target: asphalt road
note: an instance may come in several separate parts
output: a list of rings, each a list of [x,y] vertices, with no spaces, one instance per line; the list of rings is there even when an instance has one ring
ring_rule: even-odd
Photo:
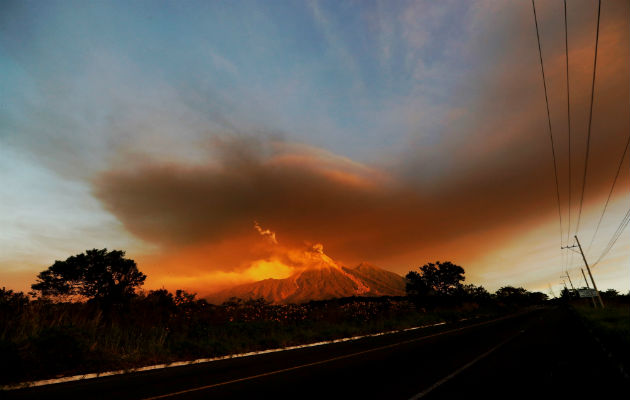
[[[139,399],[157,398],[176,399],[280,399],[312,398],[323,399],[367,399],[456,398],[464,395],[473,398],[593,398],[630,393],[629,383],[575,316],[565,309],[556,308],[533,311],[529,313],[493,321],[469,321],[455,325],[436,327],[341,343],[197,365],[144,372],[0,393],[4,397],[26,399],[40,398]]]

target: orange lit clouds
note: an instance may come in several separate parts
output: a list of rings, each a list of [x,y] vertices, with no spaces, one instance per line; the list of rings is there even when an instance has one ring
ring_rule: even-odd
[[[402,273],[426,261],[447,258],[463,264],[486,255],[531,228],[557,218],[553,172],[532,16],[528,11],[510,21],[511,36],[493,36],[486,57],[498,59],[496,65],[469,78],[482,88],[474,91],[462,85],[461,107],[450,113],[439,136],[429,143],[416,141],[405,154],[366,164],[321,148],[279,140],[228,138],[208,156],[208,163],[167,162],[148,159],[129,168],[112,168],[93,180],[95,197],[134,235],[158,246],[159,251],[140,260],[156,284],[189,286],[201,291],[248,280],[289,276],[297,264],[290,250],[279,256],[269,247],[284,246],[288,249],[304,249],[304,242],[323,243],[331,257],[350,265],[366,260]],[[623,16],[606,15],[608,22],[602,29],[591,155],[585,194],[585,208],[600,205],[608,190],[629,129],[628,26]],[[590,94],[592,31],[576,29],[571,45],[573,130],[572,134],[574,206],[578,198],[585,147],[585,114]],[[567,203],[567,143],[563,43],[559,28],[543,18],[543,50],[549,77],[552,117],[558,154],[563,208]],[[575,24],[592,22],[588,13],[573,16]],[[625,168],[621,180],[629,178]]]

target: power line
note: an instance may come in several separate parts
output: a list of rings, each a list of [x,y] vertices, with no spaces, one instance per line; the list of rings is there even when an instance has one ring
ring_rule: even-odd
[[[564,0],[564,17],[565,39],[566,72],[567,94],[567,111],[568,133],[568,217],[567,240],[568,244],[571,227],[571,206],[572,192],[571,187],[572,183],[571,162],[571,124],[570,101],[570,94],[569,65],[568,44],[567,11],[567,5],[566,0]]]
[[[617,171],[610,190],[603,209],[601,214],[596,228],[587,250],[587,254],[588,253],[592,245],[597,234],[606,211],[619,175],[630,144],[630,135],[627,141],[621,158],[618,167]]]
[[[584,168],[582,187],[579,211],[575,232],[577,234],[579,228],[583,204],[585,189],[589,157],[590,143],[592,120],[594,96],[594,93],[596,74],[597,56],[598,48],[599,30],[600,22],[601,0],[598,1],[597,23],[595,44],[594,65],[593,70],[592,85],[590,105],[589,119],[587,135],[586,152]]]
[[[619,226],[611,238],[608,244],[597,260],[593,263],[593,267],[599,263],[607,254],[612,248],[616,242],[622,234],[624,230],[627,226],[630,221],[630,208],[626,213]]]
[[[546,81],[544,69],[538,24],[535,4],[535,0],[532,0],[533,11],[534,15],[537,39],[539,54],[542,75],[544,90],[549,131],[550,137],[555,179],[558,212],[560,227],[560,242],[562,247],[563,235],[562,218],[560,202],[559,186],[557,169],[557,165],[552,130],[550,115]]]

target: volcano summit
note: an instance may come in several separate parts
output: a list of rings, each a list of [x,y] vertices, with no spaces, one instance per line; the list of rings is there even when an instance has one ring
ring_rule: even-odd
[[[355,296],[405,296],[405,283],[404,278],[396,274],[366,263],[362,263],[353,268],[346,267],[335,261],[324,253],[322,244],[317,244],[302,254],[301,264],[292,275],[284,279],[267,279],[256,282],[239,285],[207,296],[207,300],[212,303],[219,304],[233,297],[245,300],[262,298],[269,302],[277,304],[302,303],[310,301]]]

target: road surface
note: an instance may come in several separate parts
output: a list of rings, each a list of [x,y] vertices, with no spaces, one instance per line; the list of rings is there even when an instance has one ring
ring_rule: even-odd
[[[491,321],[471,321],[334,344],[188,366],[151,371],[0,393],[0,397],[27,399],[43,398],[138,399],[299,399],[307,398],[328,399],[420,399],[456,398],[464,395],[473,398],[588,398],[594,394],[597,398],[630,393],[628,382],[574,315],[564,308],[549,308]]]

